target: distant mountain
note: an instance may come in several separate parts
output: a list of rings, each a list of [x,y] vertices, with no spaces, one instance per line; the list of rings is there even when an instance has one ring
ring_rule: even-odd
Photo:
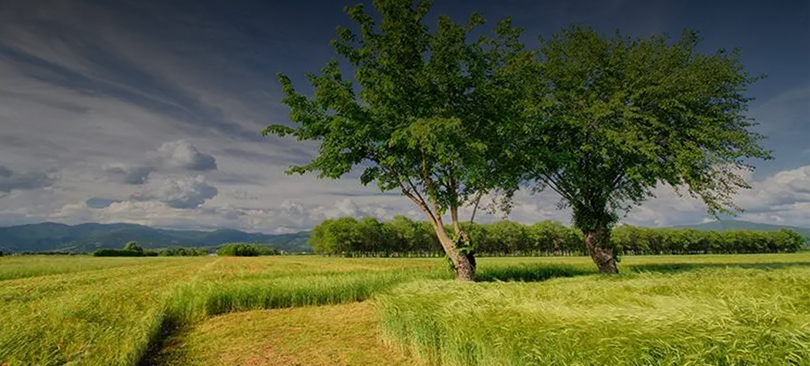
[[[13,252],[67,251],[72,252],[89,252],[99,248],[121,248],[126,241],[135,241],[144,248],[189,247],[215,247],[225,243],[240,242],[255,243],[274,247],[287,252],[310,252],[311,248],[306,243],[309,237],[309,232],[276,235],[272,234],[252,233],[229,229],[221,229],[213,231],[172,230],[152,228],[147,226],[132,224],[107,224],[89,223],[71,226],[63,224],[46,222],[46,223],[22,225],[7,227],[0,227],[0,251]]]
[[[810,238],[810,227],[798,227],[778,225],[754,223],[745,221],[728,219],[724,220],[719,220],[696,225],[678,226],[674,226],[674,228],[689,228],[698,230],[713,231],[740,230],[773,231],[777,231],[783,229],[789,229],[794,231],[805,237]]]

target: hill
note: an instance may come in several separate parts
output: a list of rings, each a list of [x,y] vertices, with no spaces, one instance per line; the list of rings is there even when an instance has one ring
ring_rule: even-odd
[[[755,223],[740,220],[724,219],[696,225],[673,226],[673,228],[686,228],[698,230],[711,231],[744,230],[769,231],[777,231],[783,229],[793,230],[803,236],[810,239],[810,227],[799,227],[778,225]]]
[[[309,231],[289,234],[274,234],[252,233],[229,229],[221,229],[213,231],[201,231],[160,229],[134,224],[105,224],[91,223],[72,225],[47,222],[43,223],[4,227],[0,227],[0,251],[11,252],[35,252],[54,251],[89,252],[99,248],[120,248],[125,242],[133,240],[145,248],[188,247],[213,247],[232,242],[246,242],[271,246],[287,252],[308,252],[312,250],[306,243],[309,237]]]

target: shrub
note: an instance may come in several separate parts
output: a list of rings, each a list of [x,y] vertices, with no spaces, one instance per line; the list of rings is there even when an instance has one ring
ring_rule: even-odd
[[[135,257],[144,256],[144,252],[139,252],[120,249],[112,249],[104,248],[102,249],[98,249],[93,252],[91,256],[98,257]]]
[[[219,248],[216,253],[220,256],[244,256],[248,257],[264,255],[276,255],[280,254],[279,250],[275,248],[243,243],[230,243],[232,244],[227,244]]]
[[[207,256],[209,253],[207,249],[203,248],[184,248],[170,248],[160,251],[159,254],[161,256]]]
[[[146,251],[141,247],[137,245],[136,241],[130,241],[125,244],[122,249],[110,249],[104,248],[95,250],[92,254],[95,257],[129,257],[152,256],[156,256],[159,254],[155,251],[151,250]]]

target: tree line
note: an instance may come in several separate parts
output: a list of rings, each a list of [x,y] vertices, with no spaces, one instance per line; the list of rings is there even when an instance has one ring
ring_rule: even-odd
[[[98,249],[92,252],[92,256],[97,257],[145,257],[168,256],[207,256],[209,253],[208,249],[202,248],[184,248],[180,247],[176,248],[170,248],[159,250],[144,249],[134,241],[130,241],[125,243],[122,249],[104,248]]]
[[[155,250],[145,249],[140,246],[135,241],[131,241],[124,244],[123,249],[118,249],[104,248],[95,250],[91,255],[97,257],[143,257],[166,256],[205,256],[209,255],[209,250],[205,248],[169,248],[161,250]],[[223,245],[216,250],[217,256],[256,256],[279,255],[282,254],[277,248],[245,243],[229,243]]]
[[[222,246],[215,252],[219,256],[232,256],[249,257],[275,255],[279,255],[282,253],[276,248],[244,243],[230,243]]]
[[[614,229],[610,242],[618,254],[637,255],[683,254],[728,254],[797,252],[805,243],[807,239],[790,229],[771,232],[747,230],[715,231],[703,231],[691,229],[647,228],[624,225]],[[443,256],[444,252],[429,222],[415,221],[403,216],[397,216],[389,221],[381,221],[372,217],[365,217],[358,220],[352,217],[325,220],[314,228],[308,243],[316,254],[344,256]],[[506,220],[488,224],[462,223],[463,228],[471,237],[475,252],[483,256],[556,256],[583,255],[589,253],[581,231],[555,221],[545,221],[529,225]]]
[[[753,122],[747,115],[749,86],[761,77],[747,73],[738,50],[699,51],[700,34],[686,29],[677,40],[661,34],[636,39],[619,33],[604,34],[577,24],[538,39],[535,45],[524,43],[523,32],[506,17],[484,32],[485,19],[475,12],[462,24],[440,14],[435,24],[427,24],[431,1],[374,0],[375,15],[368,13],[362,4],[345,8],[353,27],[339,26],[332,44],[335,57],[318,73],[306,74],[311,95],[298,93],[290,76],[278,74],[292,124],[269,125],[261,134],[314,142],[320,148],[311,162],[289,168],[288,174],[316,173],[319,178],[337,179],[359,170],[361,184],[375,183],[382,191],[396,191],[412,202],[424,215],[441,249],[451,260],[458,280],[474,280],[478,244],[462,223],[473,220],[483,197],[496,197],[492,210],[508,211],[515,191],[555,191],[561,199],[559,206],[571,208],[573,222],[589,254],[601,273],[617,273],[620,250],[611,239],[612,230],[626,211],[652,197],[655,187],[668,186],[702,200],[711,215],[740,211],[732,199],[740,189],[750,188],[742,177],[754,159],[771,159],[771,154],[760,145],[763,137],[752,130]],[[469,220],[459,216],[463,207],[472,208]]]

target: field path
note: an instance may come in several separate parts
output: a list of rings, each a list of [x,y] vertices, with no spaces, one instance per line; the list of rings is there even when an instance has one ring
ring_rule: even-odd
[[[288,365],[340,366],[367,365],[400,366],[418,365],[401,352],[382,343],[378,334],[378,318],[373,306],[368,301],[343,305],[339,305],[253,311],[228,314],[211,318],[172,338],[161,353],[161,363],[165,365],[231,365],[254,366]]]

